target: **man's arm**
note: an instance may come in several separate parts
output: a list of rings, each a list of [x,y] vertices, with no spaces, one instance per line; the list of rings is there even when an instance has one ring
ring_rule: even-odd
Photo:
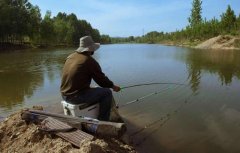
[[[118,92],[122,89],[118,86],[113,84],[113,82],[103,73],[101,68],[99,64],[96,60],[91,57],[90,60],[91,60],[90,64],[90,68],[91,74],[93,78],[93,79],[96,83],[102,87],[112,88],[114,92]]]

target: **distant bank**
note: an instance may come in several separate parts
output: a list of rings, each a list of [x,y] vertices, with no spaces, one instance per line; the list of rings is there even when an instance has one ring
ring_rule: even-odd
[[[169,41],[169,40],[158,42],[160,44],[171,46],[189,47],[199,49],[216,49],[229,50],[233,49],[236,50],[240,50],[240,37],[228,35],[219,35],[219,36],[211,38],[207,40],[203,41],[196,40],[191,42],[187,40],[173,41]],[[40,45],[22,44],[18,44],[4,43],[6,44],[1,43],[0,46],[0,51],[9,50],[19,50],[33,48],[45,48],[64,47],[62,48],[69,47],[76,47],[76,46],[64,44],[54,45]],[[137,42],[132,42],[135,43],[139,43]],[[155,43],[150,43],[153,44],[157,44]]]
[[[36,44],[24,43],[20,44],[12,43],[0,43],[0,52],[3,51],[13,51],[17,50],[32,49],[42,49],[47,48],[45,49],[52,48],[63,48],[76,47],[77,49],[77,46],[70,44],[54,44],[50,45],[46,44]]]
[[[204,41],[201,41],[197,40],[192,42],[186,41],[182,40],[184,41],[163,41],[159,43],[162,44],[171,46],[175,46],[188,47],[199,49],[216,49],[229,50],[233,49],[234,50],[240,50],[240,37],[233,36],[229,35],[219,35],[219,36],[208,39]]]

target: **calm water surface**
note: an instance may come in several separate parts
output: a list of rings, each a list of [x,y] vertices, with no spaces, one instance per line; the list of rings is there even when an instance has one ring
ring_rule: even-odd
[[[157,152],[172,153],[240,153],[240,51],[202,50],[197,50],[182,48],[157,45],[103,45],[96,53],[95,57],[99,62],[106,75],[122,87],[136,84],[156,82],[172,82],[186,84],[181,86],[163,84],[159,85],[143,86],[126,89],[119,93],[114,93],[116,101],[121,105],[154,92],[159,92],[159,94],[154,95],[127,106],[119,108],[120,112],[128,124],[128,132],[132,139],[134,144],[139,152],[153,153]],[[6,116],[20,108],[29,107],[36,105],[50,106],[51,109],[58,105],[61,99],[59,91],[61,71],[66,57],[74,50],[72,49],[52,49],[50,50],[31,50],[0,53],[0,116]]]

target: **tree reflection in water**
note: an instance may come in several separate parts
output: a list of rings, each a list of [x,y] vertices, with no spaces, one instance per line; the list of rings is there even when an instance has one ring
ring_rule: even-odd
[[[35,92],[37,90],[42,87],[46,78],[50,83],[54,80],[56,76],[59,76],[67,53],[62,54],[57,50],[52,50],[50,51],[46,50],[42,51],[34,50],[28,50],[24,51],[17,51],[5,53],[1,53],[0,60],[0,108],[11,109],[17,105],[21,105],[25,100],[27,98],[31,97]]]
[[[206,72],[211,73],[218,74],[220,80],[223,86],[224,85],[229,85],[232,83],[232,79],[235,77],[239,79],[240,79],[240,51],[235,50],[194,50],[187,52],[186,60],[189,76],[189,82],[193,91],[193,92],[197,92],[199,88],[201,77],[201,73],[205,73]]]

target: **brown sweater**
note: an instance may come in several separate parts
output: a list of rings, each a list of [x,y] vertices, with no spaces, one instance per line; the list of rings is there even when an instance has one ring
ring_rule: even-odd
[[[104,73],[102,71],[100,66],[97,61],[93,58],[91,56],[75,52],[68,56],[63,69],[62,76],[61,87],[61,91],[62,95],[67,96],[72,95],[79,92],[83,92],[85,90],[90,88],[91,79],[93,79],[99,86],[109,88],[113,87],[113,82],[106,77]]]

